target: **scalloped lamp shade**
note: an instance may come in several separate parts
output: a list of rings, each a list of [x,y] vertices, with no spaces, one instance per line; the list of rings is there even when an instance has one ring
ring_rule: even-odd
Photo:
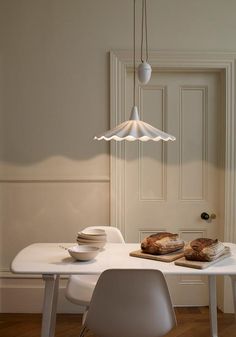
[[[140,120],[137,106],[133,106],[131,113],[130,119],[122,123],[108,131],[98,136],[94,137],[94,139],[99,140],[104,140],[108,141],[112,140],[119,141],[125,140],[132,141],[138,140],[143,141],[150,141],[148,140],[157,141],[161,140],[165,141],[169,141],[169,140],[173,141],[177,138],[164,132],[156,128],[145,122]]]

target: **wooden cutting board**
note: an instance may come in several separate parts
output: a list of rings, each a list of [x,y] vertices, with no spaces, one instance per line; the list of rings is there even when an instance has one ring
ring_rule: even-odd
[[[231,254],[230,249],[229,247],[225,247],[225,251],[220,257],[213,261],[207,262],[200,261],[196,261],[186,260],[185,257],[181,257],[178,261],[175,261],[175,265],[181,266],[198,269],[204,269],[230,256]]]
[[[139,250],[131,252],[130,253],[129,255],[133,257],[143,258],[148,259],[165,262],[171,262],[176,260],[184,256],[183,249],[182,249],[175,252],[167,254],[161,255],[154,255],[146,253],[143,253],[142,250]]]

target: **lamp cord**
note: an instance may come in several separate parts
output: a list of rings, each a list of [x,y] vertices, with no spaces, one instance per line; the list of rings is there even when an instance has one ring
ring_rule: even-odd
[[[147,25],[147,9],[146,0],[142,0],[142,12],[141,35],[141,60],[142,64],[144,62],[143,55],[143,48],[144,32],[145,30],[146,54],[146,61],[148,61],[148,42]],[[145,20],[145,25],[144,23]]]
[[[135,105],[135,101],[136,99],[135,95],[136,77],[135,60],[136,57],[135,52],[136,46],[135,42],[136,38],[136,0],[134,0],[133,3],[133,10],[134,14],[133,21],[133,73],[134,71],[133,80],[133,105]]]

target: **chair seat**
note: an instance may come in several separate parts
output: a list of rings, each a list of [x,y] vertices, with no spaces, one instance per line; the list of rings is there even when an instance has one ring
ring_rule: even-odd
[[[99,277],[99,275],[72,275],[69,279],[67,286],[66,296],[68,300],[75,304],[87,306],[89,306],[94,288],[96,284]]]

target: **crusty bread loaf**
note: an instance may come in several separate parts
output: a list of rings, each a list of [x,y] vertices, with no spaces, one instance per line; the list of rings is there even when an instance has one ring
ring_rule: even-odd
[[[222,255],[224,253],[225,247],[222,242],[218,241],[218,239],[212,240],[214,239],[204,238],[199,238],[189,242],[186,246],[184,250],[184,254],[185,258],[189,260],[204,261],[212,261],[216,259]]]
[[[141,242],[141,248],[143,252],[156,255],[163,254],[165,254],[176,251],[183,248],[184,246],[184,241],[179,238],[177,233],[175,234],[167,232],[158,232],[160,233],[153,234],[146,238]]]

